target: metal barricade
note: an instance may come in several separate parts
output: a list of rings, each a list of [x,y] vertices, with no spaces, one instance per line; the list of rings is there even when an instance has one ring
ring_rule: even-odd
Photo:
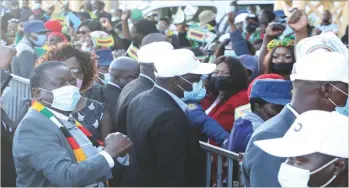
[[[9,84],[9,90],[4,97],[4,103],[3,108],[9,117],[10,118],[15,122],[20,113],[22,108],[21,104],[23,99],[31,97],[30,96],[30,90],[29,79],[27,79],[14,75],[12,75],[12,79]]]
[[[223,158],[227,158],[227,164],[228,162],[227,171],[227,187],[233,187],[233,173],[238,173],[238,183],[234,186],[237,187],[243,186],[240,180],[240,175],[239,154],[224,149],[219,147],[214,146],[210,144],[203,142],[200,141],[200,145],[203,150],[205,150],[206,154],[206,187],[211,187],[211,177],[212,165],[211,167],[212,161],[212,157],[215,153],[217,156],[217,187],[222,187],[222,174],[223,162]],[[238,166],[237,172],[233,171],[234,165],[234,163],[239,165]]]

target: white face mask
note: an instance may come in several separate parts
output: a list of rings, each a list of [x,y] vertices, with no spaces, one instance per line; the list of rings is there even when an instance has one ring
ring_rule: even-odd
[[[60,88],[55,89],[51,91],[48,91],[44,89],[41,89],[48,92],[52,92],[54,98],[53,99],[52,104],[49,103],[45,101],[44,102],[51,105],[54,108],[64,111],[74,111],[81,97],[79,90],[79,88],[75,86],[70,85],[68,86],[64,86]]]
[[[344,107],[347,105],[343,106],[338,106],[332,99],[328,98],[328,99],[336,108],[340,107]],[[337,87],[331,84],[330,85],[345,95],[347,96],[349,95]]]
[[[311,175],[316,173],[320,171],[328,166],[334,162],[338,160],[338,158],[335,158],[318,169],[311,172],[308,170],[303,169],[295,167],[291,165],[287,164],[287,161],[281,164],[280,169],[278,175],[278,180],[281,186],[284,187],[308,187],[308,183]],[[336,177],[336,175],[333,176],[333,177],[322,186],[320,187],[324,187],[331,183]]]

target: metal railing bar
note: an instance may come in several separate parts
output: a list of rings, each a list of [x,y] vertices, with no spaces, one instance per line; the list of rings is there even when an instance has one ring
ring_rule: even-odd
[[[211,182],[211,158],[212,156],[210,152],[206,152],[206,187],[210,187],[211,185],[210,186]]]
[[[223,156],[237,160],[239,160],[239,154],[237,153],[232,152],[228,150],[215,146],[212,145],[201,141],[199,141],[200,143],[201,148],[205,150],[213,153],[217,153],[217,155],[219,155]]]
[[[233,163],[234,161],[232,159],[228,158],[228,178],[227,176],[228,180],[228,187],[232,187],[233,183]]]
[[[217,179],[216,184],[217,182],[217,187],[222,187],[222,157],[223,156],[219,155],[217,157],[217,177],[216,177]]]

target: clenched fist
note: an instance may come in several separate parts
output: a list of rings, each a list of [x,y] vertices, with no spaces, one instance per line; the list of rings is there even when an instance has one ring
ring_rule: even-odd
[[[305,12],[301,10],[295,9],[294,9],[291,14],[288,20],[288,25],[296,32],[297,32],[303,29],[307,29],[306,28],[308,24],[308,18]]]
[[[277,36],[283,33],[283,31],[287,28],[282,24],[277,22],[274,22],[270,23],[266,29],[266,33],[264,34],[268,37],[271,37],[272,38]]]
[[[106,151],[112,158],[125,156],[128,153],[132,146],[133,145],[131,141],[127,136],[118,132],[116,133],[112,133],[108,135],[105,139],[105,143],[106,147],[104,151]]]

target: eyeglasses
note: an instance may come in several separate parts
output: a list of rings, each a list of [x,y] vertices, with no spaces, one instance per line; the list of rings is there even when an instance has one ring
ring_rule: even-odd
[[[78,31],[77,34],[81,34],[84,35],[88,32],[84,31]]]

